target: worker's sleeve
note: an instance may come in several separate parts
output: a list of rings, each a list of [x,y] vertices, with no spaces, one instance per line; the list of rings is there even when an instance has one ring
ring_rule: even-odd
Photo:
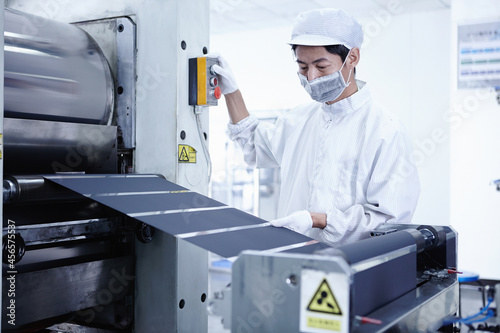
[[[242,149],[244,155],[244,159],[247,164],[252,167],[263,168],[274,168],[280,166],[281,154],[279,152],[280,141],[280,136],[276,134],[277,130],[277,126],[271,123],[259,121],[256,117],[251,115],[236,124],[229,124],[228,127],[229,138],[239,144]]]
[[[344,211],[334,208],[327,212],[327,225],[319,234],[320,239],[327,243],[338,245],[347,242],[352,242],[369,236],[369,232],[384,223],[410,223],[417,203],[420,192],[419,178],[413,157],[413,149],[407,137],[401,132],[396,132],[390,140],[384,140],[374,155],[369,180],[366,186],[366,193],[367,203],[363,205],[358,204],[350,207]]]

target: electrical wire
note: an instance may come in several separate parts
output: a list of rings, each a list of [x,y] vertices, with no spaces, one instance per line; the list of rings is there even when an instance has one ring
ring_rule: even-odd
[[[467,325],[469,324],[481,322],[487,321],[488,319],[493,317],[494,316],[494,312],[493,310],[489,310],[488,309],[487,314],[485,317],[473,320],[466,321],[462,322]]]
[[[471,320],[481,315],[486,312],[491,313],[489,312],[493,313],[492,312],[489,308],[493,300],[494,299],[490,298],[489,297],[487,305],[481,310],[477,313],[473,315],[469,316],[465,318],[460,319],[459,322],[462,323],[468,324],[470,323],[484,321],[491,317],[492,316],[488,316],[484,317],[487,319],[481,318],[480,320],[476,320],[472,321]]]
[[[486,321],[494,315],[494,311],[488,309],[493,301],[493,298],[488,298],[488,302],[486,306],[482,308],[479,312],[464,318],[453,318],[450,320],[445,320],[443,324],[446,326],[455,323],[459,323],[468,325],[473,323],[482,322]],[[484,314],[486,313],[485,317],[481,318],[476,318],[479,316]]]
[[[208,183],[211,181],[212,165],[211,159],[208,147],[205,139],[204,138],[202,126],[200,116],[201,112],[198,110],[196,106],[195,105],[195,110],[194,110],[196,118],[199,137],[207,163]]]

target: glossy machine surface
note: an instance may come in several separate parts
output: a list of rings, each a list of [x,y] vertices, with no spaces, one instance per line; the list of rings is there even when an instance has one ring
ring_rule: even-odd
[[[4,116],[11,118],[46,120],[94,124],[106,124],[110,123],[114,102],[114,87],[110,69],[106,59],[95,41],[84,31],[77,27],[14,10],[5,8],[4,52],[5,62]]]
[[[90,35],[77,26],[48,19],[5,7],[4,54],[5,59],[4,90],[4,141],[6,161],[4,170],[6,174],[23,174],[77,171],[94,173],[99,172],[115,172],[117,168],[117,129],[112,124],[114,112],[115,96],[114,81],[110,67],[101,49]]]

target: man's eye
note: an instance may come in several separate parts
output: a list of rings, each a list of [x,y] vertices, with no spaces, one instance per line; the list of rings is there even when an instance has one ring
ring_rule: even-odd
[[[321,70],[326,68],[326,66],[317,66],[317,68]]]

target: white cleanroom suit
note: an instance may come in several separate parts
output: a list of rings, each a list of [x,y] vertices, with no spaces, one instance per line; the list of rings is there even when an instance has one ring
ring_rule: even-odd
[[[334,246],[368,237],[369,231],[384,223],[410,223],[420,192],[418,175],[412,156],[412,147],[401,126],[373,103],[368,87],[363,81],[357,81],[359,90],[351,96],[330,105],[316,102],[293,109],[273,124],[257,120],[254,116],[250,116],[235,124],[229,124],[230,138],[237,141],[243,150],[246,163],[260,168],[281,167],[281,185],[278,209],[278,219],[300,210],[327,214],[327,226],[323,229],[313,228],[307,232],[308,236]]]

